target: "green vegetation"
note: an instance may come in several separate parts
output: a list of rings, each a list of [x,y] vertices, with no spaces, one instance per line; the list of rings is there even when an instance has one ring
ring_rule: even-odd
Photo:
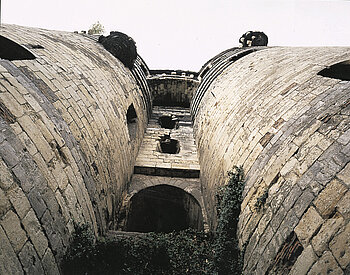
[[[228,172],[229,179],[226,185],[220,188],[217,197],[218,205],[217,209],[218,213],[218,222],[214,244],[214,265],[218,274],[242,274],[243,254],[239,249],[237,235],[237,228],[241,206],[242,200],[242,194],[244,187],[244,175],[242,167],[234,167],[234,170]]]
[[[261,196],[257,198],[257,200],[254,206],[257,211],[261,210],[261,209],[265,204],[268,197],[268,191],[269,191],[267,187],[264,192]]]
[[[65,274],[213,274],[209,272],[212,261],[211,256],[211,252],[212,235],[201,232],[197,232],[190,230],[180,232],[166,233],[151,233],[133,236],[119,236],[106,240],[97,240],[95,243],[91,241],[93,234],[89,228],[77,226],[73,237],[73,241],[64,259],[63,270]]]
[[[187,230],[179,232],[167,233],[150,233],[131,236],[118,236],[111,239],[96,239],[88,226],[75,226],[75,231],[73,235],[71,244],[65,255],[62,268],[65,274],[221,274],[241,274],[242,264],[242,254],[239,249],[236,234],[244,181],[242,168],[235,167],[235,170],[228,173],[229,179],[226,185],[220,188],[217,196],[218,202],[218,224],[215,234]]]
[[[103,34],[105,30],[104,29],[103,25],[98,21],[92,25],[88,31],[88,34],[91,35]]]

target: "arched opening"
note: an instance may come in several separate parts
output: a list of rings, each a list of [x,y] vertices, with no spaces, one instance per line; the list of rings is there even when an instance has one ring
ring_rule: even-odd
[[[166,185],[158,185],[156,186],[149,187],[140,191],[131,198],[126,224],[125,231],[142,232],[168,232],[184,230],[184,229],[191,228],[198,230],[203,230],[203,219],[201,207],[196,199],[192,195],[177,187]]]
[[[20,45],[9,39],[0,35],[0,57],[1,59],[5,59],[10,61],[17,60],[22,60],[35,59],[35,56],[29,51]]]
[[[348,81],[350,81],[350,60],[346,60],[348,61],[341,62],[333,65],[324,69],[317,74],[326,77],[338,79]]]
[[[128,108],[126,116],[127,123],[129,134],[131,140],[135,139],[137,131],[137,116],[136,111],[133,104],[131,104]]]

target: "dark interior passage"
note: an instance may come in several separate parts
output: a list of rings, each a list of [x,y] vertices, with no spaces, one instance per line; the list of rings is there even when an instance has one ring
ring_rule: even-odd
[[[200,230],[203,230],[203,218],[201,208],[196,199],[190,194],[179,188],[167,185],[158,185],[156,186],[149,187],[140,191],[132,197],[131,201],[125,229],[126,231],[143,232],[169,232],[183,230],[189,228]]]

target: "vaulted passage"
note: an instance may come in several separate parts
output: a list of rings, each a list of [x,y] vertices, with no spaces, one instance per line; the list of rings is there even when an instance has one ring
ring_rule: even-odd
[[[157,185],[142,190],[132,197],[126,224],[126,231],[143,232],[169,232],[183,230],[189,228],[200,230],[203,230],[203,218],[201,208],[196,199],[190,194],[179,188],[168,185]]]

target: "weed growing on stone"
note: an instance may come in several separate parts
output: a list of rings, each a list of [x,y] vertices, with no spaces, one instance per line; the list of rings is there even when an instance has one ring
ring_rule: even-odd
[[[263,194],[259,197],[258,197],[256,202],[255,205],[254,204],[256,210],[259,211],[265,204],[268,197],[268,189],[266,188]]]
[[[218,206],[217,204],[218,223],[215,236],[213,248],[214,252],[214,257],[213,255],[215,271],[219,274],[241,274],[242,270],[243,254],[238,247],[237,228],[240,211],[242,200],[242,194],[244,187],[244,175],[242,167],[234,167],[234,170],[228,172],[229,179],[226,185],[222,186],[219,190],[217,197]]]

